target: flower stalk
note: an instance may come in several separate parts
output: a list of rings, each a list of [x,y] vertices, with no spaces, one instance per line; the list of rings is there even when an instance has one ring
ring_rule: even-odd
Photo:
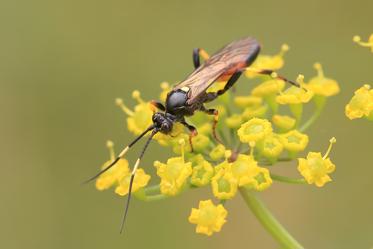
[[[290,233],[285,229],[273,215],[266,207],[263,203],[255,194],[255,193],[248,189],[243,187],[242,186],[239,190],[242,197],[247,205],[266,230],[283,248],[290,249],[299,249],[304,248],[296,239],[292,237]]]

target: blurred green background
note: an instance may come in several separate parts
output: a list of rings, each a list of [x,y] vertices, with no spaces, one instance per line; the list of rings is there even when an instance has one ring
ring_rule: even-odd
[[[335,136],[338,141],[330,156],[338,168],[332,176],[335,181],[320,189],[313,186],[299,186],[276,183],[261,196],[274,214],[306,248],[371,248],[373,244],[372,154],[373,124],[365,120],[348,121],[344,114],[344,107],[356,89],[365,83],[373,83],[373,53],[352,43],[352,35],[359,34],[365,39],[372,31],[372,1],[217,1],[36,1],[2,0],[0,4],[0,93],[1,174],[0,237],[1,248],[254,248],[279,248],[248,210],[239,195],[226,205],[229,211],[228,222],[221,232],[211,237],[194,234],[195,226],[186,222],[191,208],[197,206],[199,200],[213,197],[208,189],[188,192],[178,197],[155,203],[132,202],[125,235],[120,236],[118,232],[124,201],[111,192],[97,192],[93,185],[80,186],[82,181],[93,174],[108,157],[105,141],[113,138],[118,150],[134,137],[124,129],[124,115],[114,104],[115,97],[121,97],[130,105],[135,104],[130,93],[136,89],[141,90],[143,97],[149,99],[158,97],[159,83],[163,81],[175,82],[185,77],[192,69],[191,53],[193,48],[202,47],[211,52],[232,40],[249,35],[256,37],[263,45],[263,54],[275,54],[285,41],[292,48],[286,56],[286,67],[280,71],[291,79],[301,72],[308,78],[314,75],[313,63],[320,60],[328,76],[337,79],[343,90],[338,96],[331,98],[323,115],[309,131],[311,140],[308,150],[325,151],[330,137]],[[154,142],[142,166],[154,175],[153,160],[163,160],[170,155]],[[295,165],[284,166],[283,174],[296,174]],[[137,148],[128,157],[132,163],[138,154]],[[239,85],[249,81],[242,78]]]

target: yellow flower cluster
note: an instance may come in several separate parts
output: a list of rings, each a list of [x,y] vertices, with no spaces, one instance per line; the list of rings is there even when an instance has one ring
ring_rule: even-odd
[[[96,188],[99,190],[105,190],[115,185],[116,186],[115,191],[118,195],[123,196],[128,194],[129,185],[130,177],[131,173],[128,165],[128,161],[124,159],[120,159],[117,163],[116,166],[111,168],[104,173],[100,175],[96,181]],[[145,187],[148,183],[151,177],[142,169],[136,169],[136,176],[133,183],[132,192],[136,193],[139,190]],[[115,158],[114,150],[113,147],[114,145],[112,141],[108,141],[107,146],[110,152],[110,160],[104,163],[101,169],[105,169]]]
[[[147,187],[151,177],[141,169],[137,170],[132,190],[136,198],[150,200],[175,196],[188,189],[206,187],[210,187],[212,195],[221,203],[216,205],[210,200],[200,201],[198,209],[193,208],[189,218],[190,222],[197,225],[195,231],[209,236],[216,232],[220,232],[228,213],[223,204],[237,195],[243,189],[254,191],[263,191],[269,188],[275,180],[285,179],[272,174],[269,169],[279,161],[295,161],[299,153],[303,153],[310,139],[304,130],[316,119],[312,116],[302,123],[302,107],[313,99],[316,105],[315,112],[320,111],[326,98],[333,96],[339,92],[339,86],[335,80],[325,77],[321,65],[316,62],[315,67],[317,75],[305,83],[302,75],[296,81],[303,87],[299,88],[293,86],[287,87],[285,81],[267,76],[259,78],[257,74],[246,72],[248,78],[258,78],[262,81],[251,89],[250,95],[235,96],[233,92],[228,92],[208,106],[219,110],[219,121],[216,132],[223,143],[222,145],[212,137],[213,118],[199,111],[186,121],[196,127],[199,134],[192,139],[193,151],[189,142],[189,134],[181,124],[176,123],[170,135],[158,134],[153,138],[162,146],[168,147],[176,156],[171,157],[165,162],[155,161],[154,166],[159,180],[155,187]],[[335,167],[328,157],[329,151],[322,157],[320,153],[309,152],[306,158],[298,158],[298,170],[305,179],[301,181],[321,187],[331,179],[328,174],[332,173]],[[120,98],[115,101],[127,116],[126,122],[129,131],[136,135],[140,134],[150,125],[153,111],[148,101],[143,100],[137,90],[132,95],[138,104],[132,109],[128,108]],[[97,189],[101,190],[116,186],[115,192],[122,196],[128,194],[130,170],[126,159],[120,159],[116,166],[110,169],[99,177],[96,182]],[[288,49],[288,45],[283,45],[280,52],[273,56],[260,55],[252,67],[256,68],[278,70],[284,66],[283,56]],[[364,108],[363,115],[370,109],[360,97],[349,108],[349,112]],[[164,101],[171,88],[169,84],[164,82],[161,86],[160,100]],[[208,91],[215,91],[222,88],[226,82],[217,82]],[[112,159],[104,164],[103,169],[114,159],[113,144],[108,142]],[[292,114],[282,112],[283,106],[288,106]],[[364,94],[372,95],[371,90]],[[158,193],[152,196],[155,188]]]

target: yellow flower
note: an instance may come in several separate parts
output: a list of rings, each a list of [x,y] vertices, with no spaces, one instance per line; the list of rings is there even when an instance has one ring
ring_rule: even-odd
[[[205,201],[200,201],[198,209],[193,208],[189,217],[189,222],[197,225],[196,229],[196,233],[207,234],[205,235],[211,236],[215,232],[219,232],[226,221],[227,211],[222,204],[214,205],[210,199]]]
[[[283,105],[290,104],[300,104],[309,102],[313,96],[313,92],[309,90],[306,91],[305,89],[296,87],[295,86],[291,86],[279,95],[276,98],[276,102]]]
[[[373,108],[373,90],[370,90],[370,85],[367,85],[367,84],[355,91],[355,94],[345,108],[345,113],[348,118],[352,120],[353,119],[360,118],[364,116],[368,117],[372,114]]]
[[[307,89],[311,90],[314,94],[329,97],[338,94],[340,90],[338,83],[334,80],[329,78],[325,78],[322,67],[320,63],[316,63],[315,62],[314,67],[317,71],[318,75],[315,77],[311,78],[311,79],[307,85]]]
[[[209,154],[210,158],[214,161],[217,161],[223,158],[224,157],[226,148],[225,149],[224,145],[220,144],[218,145],[212,149],[210,153]]]
[[[182,138],[185,133],[184,134],[185,129],[184,125],[183,125],[180,123],[174,123],[173,126],[171,133],[167,135],[159,132],[154,136],[154,140],[156,140],[160,145],[164,146],[168,146],[178,142],[180,138]]]
[[[280,51],[277,55],[272,56],[264,55],[259,55],[251,67],[257,69],[267,69],[276,71],[277,70],[283,67],[284,63],[283,57],[288,50],[289,50],[289,46],[287,44],[283,44]],[[258,74],[252,71],[249,70],[245,72],[245,73],[247,77],[252,78],[258,75]]]
[[[254,118],[241,125],[237,132],[241,142],[246,143],[252,142],[256,142],[262,139],[266,136],[272,133],[272,128],[271,124],[268,120],[264,119]]]
[[[353,37],[353,41],[358,44],[364,47],[370,47],[371,49],[372,54],[373,52],[373,34],[371,34],[368,40],[368,42],[362,42],[360,36],[357,36],[357,35]]]
[[[296,122],[297,121],[293,118],[289,116],[285,115],[273,115],[272,119],[272,123],[276,126],[282,131],[287,131],[291,129],[295,126]]]
[[[282,153],[284,145],[283,147],[283,145],[278,137],[278,135],[273,134],[269,136],[266,136],[263,140],[259,145],[260,150],[262,155],[268,158],[272,158],[272,159],[276,158]]]
[[[298,170],[305,179],[308,184],[314,184],[318,187],[322,187],[326,182],[332,181],[329,174],[335,171],[335,166],[328,157],[329,154],[332,147],[332,144],[336,142],[336,138],[332,138],[328,149],[324,156],[321,155],[321,153],[312,152],[308,152],[307,159],[303,158],[298,158]]]
[[[167,159],[167,164],[164,164],[158,161],[154,161],[154,165],[157,169],[157,174],[161,179],[160,186],[160,190],[162,194],[168,195],[172,196],[178,194],[180,190],[181,190],[185,183],[187,178],[192,174],[192,162],[185,162],[184,157],[184,149],[185,141],[181,139],[180,144],[182,148],[180,157],[175,157]]]
[[[198,136],[193,137],[192,141],[193,147],[195,152],[204,152],[209,145],[210,144],[210,140],[208,136],[201,134],[196,135]]]
[[[250,183],[248,187],[252,188],[258,191],[262,191],[270,187],[271,186],[273,181],[272,180],[270,176],[269,170],[266,168],[260,167],[256,167],[255,170],[256,175],[254,177],[254,181]]]
[[[96,181],[96,188],[99,190],[104,190],[109,188],[116,183],[124,176],[129,173],[128,161],[124,159],[120,159],[116,164],[116,165],[111,168],[104,173],[100,175]],[[109,165],[115,160],[115,154],[113,148],[113,142],[108,140],[107,145],[108,149],[109,147],[110,155],[110,160],[104,163],[101,168],[104,169]]]
[[[214,174],[214,169],[210,163],[204,159],[202,155],[198,154],[198,155],[191,159],[193,166],[193,172],[191,178],[191,184],[200,187],[207,185],[210,181],[212,177]]]
[[[276,94],[281,91],[282,91],[285,86],[285,82],[283,80],[273,79],[264,82],[254,88],[251,92],[252,95],[255,96],[260,97],[264,97],[270,95]]]
[[[305,134],[303,134],[296,130],[292,130],[284,134],[279,135],[280,140],[282,144],[283,144],[285,149],[291,152],[299,152],[304,150],[308,144],[309,140],[308,136]]]
[[[262,98],[255,96],[238,96],[234,97],[234,104],[238,107],[243,108],[248,107],[261,105],[263,101]]]
[[[253,182],[254,181],[254,177],[256,174],[256,168],[258,167],[257,163],[253,157],[254,156],[249,155],[239,154],[236,161],[229,165],[231,171],[233,175],[237,180],[238,182],[238,186],[243,186]]]
[[[237,191],[237,180],[233,177],[232,173],[229,169],[229,167],[230,163],[226,160],[225,161],[217,166],[218,170],[214,177],[212,177],[211,181],[211,185],[213,193],[216,198],[225,200],[234,197]]]
[[[225,81],[219,81],[214,83],[207,89],[206,93],[207,92],[216,92],[220,90],[223,90],[227,82]]]
[[[232,155],[232,151],[230,150],[225,150],[224,153],[225,161],[215,166],[214,169],[215,174],[216,174],[222,169],[224,169],[228,167],[229,166],[229,162],[228,162]]]
[[[122,110],[122,111],[128,115],[127,122],[128,130],[136,135],[139,135],[145,130],[152,124],[152,117],[153,113],[150,107],[150,106],[149,102],[145,102],[141,99],[139,91],[133,91],[132,96],[138,103],[139,104],[135,106],[134,111],[131,110],[125,106],[122,99],[118,98],[116,99],[116,103]]]
[[[133,193],[146,186],[148,183],[151,177],[145,173],[143,169],[137,169],[136,172],[131,190]],[[119,185],[116,187],[115,191],[118,195],[123,196],[127,195],[129,191],[129,187],[131,175],[132,174],[128,173],[119,181]]]
[[[225,120],[225,124],[226,124],[228,128],[234,129],[238,129],[241,125],[243,121],[242,116],[237,114],[235,114],[231,115],[232,116],[226,118]]]
[[[268,107],[264,105],[261,105],[257,106],[250,106],[246,108],[245,109],[242,114],[242,118],[245,120],[247,120],[251,119],[255,117],[264,117],[267,111]]]

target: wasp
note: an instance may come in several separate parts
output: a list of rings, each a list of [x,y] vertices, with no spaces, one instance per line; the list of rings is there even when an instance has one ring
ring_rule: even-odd
[[[173,126],[176,122],[183,124],[190,132],[190,137],[189,141],[192,149],[192,138],[198,134],[197,129],[186,122],[185,117],[192,116],[196,111],[200,111],[204,112],[208,115],[214,115],[213,130],[213,135],[216,140],[220,141],[216,135],[215,129],[218,121],[218,111],[215,109],[209,109],[205,107],[205,103],[211,102],[230,89],[236,83],[239,78],[246,70],[250,70],[249,66],[255,61],[260,51],[261,47],[257,40],[251,37],[247,37],[231,42],[223,47],[210,57],[203,49],[198,48],[193,50],[193,57],[194,71],[187,76],[184,80],[174,86],[167,96],[165,105],[157,101],[151,101],[151,105],[160,111],[154,113],[152,117],[153,124],[149,127],[120,152],[116,159],[108,166],[86,182],[92,181],[111,168],[128,152],[131,147],[147,134],[151,133],[136,162],[131,173],[128,195],[121,227],[120,231],[122,232],[129,206],[133,182],[135,177],[135,173],[146,150],[152,139],[157,133],[170,134],[172,130]],[[279,75],[272,70],[260,69],[253,69],[257,74],[269,75],[274,78],[280,79],[298,87],[300,87],[298,83],[289,80]],[[218,81],[225,81],[226,83],[223,89],[213,92],[207,92],[208,88]],[[205,59],[202,65],[200,61],[201,57]]]

